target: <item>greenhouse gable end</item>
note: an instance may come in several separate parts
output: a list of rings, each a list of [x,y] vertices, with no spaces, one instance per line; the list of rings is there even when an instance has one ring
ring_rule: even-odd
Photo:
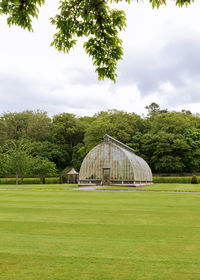
[[[128,185],[132,186],[147,185],[152,184],[152,173],[150,168],[146,161],[140,157],[136,155],[133,149],[124,144],[110,136],[105,134],[104,142],[98,145],[91,150],[85,157],[81,166],[79,178],[79,185]]]

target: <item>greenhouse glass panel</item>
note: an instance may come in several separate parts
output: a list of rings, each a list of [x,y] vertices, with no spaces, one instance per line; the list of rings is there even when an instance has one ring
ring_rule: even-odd
[[[91,150],[86,156],[81,166],[79,178],[79,185],[130,185],[134,186],[141,185],[147,185],[152,184],[152,173],[150,168],[146,161],[140,157],[136,155],[133,149],[127,146],[119,141],[108,135],[104,136],[104,142],[98,145]]]

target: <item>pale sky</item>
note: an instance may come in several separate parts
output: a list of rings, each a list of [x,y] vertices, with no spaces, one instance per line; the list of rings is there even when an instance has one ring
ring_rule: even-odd
[[[34,20],[34,33],[30,33],[19,28],[7,26],[5,17],[0,17],[0,101],[0,114],[7,112],[19,112],[25,110],[39,110],[47,111],[50,116],[64,112],[74,113],[79,116],[90,115],[102,110],[117,109],[136,113],[141,115],[146,113],[145,106],[156,101],[163,109],[176,110],[188,109],[195,113],[200,113],[200,5],[198,1],[187,8],[178,8],[170,0],[167,7],[162,7],[157,10],[152,10],[151,6],[145,1],[139,3],[135,1],[131,4],[119,4],[115,6],[126,11],[127,17],[127,29],[119,34],[123,40],[124,53],[123,60],[118,63],[118,76],[116,84],[108,80],[98,81],[94,66],[82,47],[84,41],[82,39],[69,54],[58,53],[50,44],[55,30],[49,22],[49,18],[55,15],[58,5],[58,1],[47,0],[40,12],[39,20]]]

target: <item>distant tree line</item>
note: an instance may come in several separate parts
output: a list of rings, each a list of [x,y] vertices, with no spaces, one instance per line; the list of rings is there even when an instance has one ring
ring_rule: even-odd
[[[184,110],[180,112],[168,112],[168,109],[161,110],[159,104],[153,103],[145,107],[148,111],[147,117],[142,117],[134,113],[129,113],[122,111],[115,110],[103,111],[98,113],[91,117],[78,117],[72,114],[64,113],[56,115],[50,118],[46,112],[36,111],[26,111],[18,113],[5,113],[0,116],[0,177],[15,174],[17,182],[19,177],[23,181],[24,176],[37,176],[41,178],[41,182],[44,182],[46,176],[53,176],[59,173],[68,166],[72,166],[78,170],[85,155],[95,146],[102,141],[104,135],[108,134],[135,149],[136,154],[142,157],[148,162],[154,173],[167,173],[196,172],[200,172],[200,115]]]

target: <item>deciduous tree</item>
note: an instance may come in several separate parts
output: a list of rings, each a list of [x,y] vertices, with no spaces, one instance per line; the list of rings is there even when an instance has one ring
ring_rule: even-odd
[[[12,173],[16,175],[16,183],[17,185],[19,176],[22,184],[23,182],[24,175],[28,174],[30,171],[30,167],[32,164],[32,158],[29,154],[29,149],[26,145],[26,143],[23,139],[19,141],[16,141],[12,140],[8,142],[7,154],[8,158],[8,164],[10,173]]]
[[[55,176],[57,171],[56,166],[54,163],[45,158],[36,157],[35,159],[34,157],[32,168],[31,167],[33,175],[38,175],[42,184],[45,184],[45,177],[48,176]]]
[[[4,154],[0,153],[0,176],[4,176],[4,175],[8,174],[9,170],[9,164],[8,160],[9,158],[7,154]]]
[[[43,112],[38,110],[34,112],[35,111],[27,111],[29,110],[17,113],[16,112],[12,113],[7,113],[3,114],[0,118],[0,144],[2,144],[7,140],[12,140],[10,139],[17,140],[24,138],[29,139],[33,141],[43,141],[49,138],[51,126],[51,119],[48,117],[46,112]]]

